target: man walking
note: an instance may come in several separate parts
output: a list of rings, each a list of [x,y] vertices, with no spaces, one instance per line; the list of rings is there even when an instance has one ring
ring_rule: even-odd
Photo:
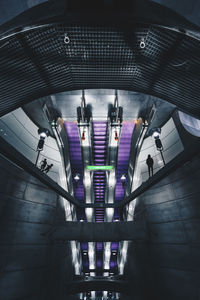
[[[149,154],[146,160],[146,163],[148,167],[149,179],[151,175],[152,177],[153,175],[153,167],[154,161],[150,154]]]
[[[48,164],[44,171],[45,173],[46,171],[46,175],[48,173],[53,166],[53,164],[50,164],[49,166]]]
[[[45,169],[47,165],[47,162],[46,157],[43,161],[42,159],[41,166],[40,167],[41,171],[45,171],[43,170]]]

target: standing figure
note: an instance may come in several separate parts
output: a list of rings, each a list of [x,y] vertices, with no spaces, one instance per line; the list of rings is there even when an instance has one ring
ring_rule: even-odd
[[[41,161],[41,163],[40,170],[43,171],[45,170],[43,169],[45,169],[47,165],[47,162],[46,157],[45,159]]]
[[[47,165],[47,166],[44,171],[44,172],[48,173],[53,166],[53,164],[49,164],[51,165]]]
[[[154,161],[150,154],[149,154],[146,160],[146,163],[148,167],[149,179],[151,175],[152,177],[153,175],[153,167]]]

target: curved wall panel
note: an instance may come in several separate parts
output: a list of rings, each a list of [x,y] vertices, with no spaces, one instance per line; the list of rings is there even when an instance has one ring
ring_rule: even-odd
[[[182,151],[184,150],[184,148],[177,130],[173,120],[172,117],[162,128],[160,139],[161,139],[163,147],[163,156],[166,164],[170,161],[175,157]],[[151,155],[154,161],[154,173],[156,173],[159,169],[163,167],[164,165],[161,154],[160,153],[156,148],[154,138],[150,137],[149,137],[144,140],[138,160],[140,170],[142,179],[144,181],[148,179],[148,168],[146,164],[146,160],[149,153]]]
[[[20,108],[0,118],[0,135],[8,142],[31,161],[35,163],[37,156],[37,152],[36,150],[39,139],[38,132],[38,127],[35,125],[21,108]],[[48,174],[48,175],[58,183],[60,179],[59,176],[61,165],[61,159],[59,150],[55,139],[50,137],[45,139],[44,149],[41,153],[38,162],[38,166],[40,166],[40,162],[46,157],[48,164],[53,164],[53,167]]]
[[[0,288],[0,299],[9,300],[20,299],[43,300],[65,299],[66,291],[66,282],[71,280],[74,273],[74,269],[72,265],[72,261],[70,248],[68,244],[59,243],[55,243],[44,234],[49,231],[56,220],[65,221],[64,211],[61,206],[61,201],[54,192],[47,188],[37,180],[2,157],[0,157],[0,194],[1,198],[0,205],[0,263],[1,267]]]
[[[200,291],[199,287],[200,265],[200,204],[199,199],[200,187],[199,183],[200,173],[200,155],[183,166],[150,189],[137,199],[135,213],[144,212],[134,218],[144,218],[148,235],[148,239],[146,243],[140,242],[135,242],[129,249],[129,254],[126,269],[126,275],[133,279],[137,284],[140,295],[140,300],[152,299],[157,300],[175,300],[179,299],[186,300],[191,299],[198,300]]]

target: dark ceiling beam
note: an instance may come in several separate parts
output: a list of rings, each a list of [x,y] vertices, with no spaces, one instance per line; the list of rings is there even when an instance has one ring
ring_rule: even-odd
[[[89,0],[65,0],[66,4],[66,7],[68,11],[75,11],[75,12],[79,11],[92,12],[100,11],[104,11],[119,12],[117,11],[124,12],[133,11],[136,5],[137,0],[128,0],[124,1],[118,0],[95,0],[97,1]],[[57,0],[52,0],[55,1]]]
[[[38,74],[45,84],[50,94],[51,89],[52,90],[50,81],[48,78],[48,76],[41,64],[39,63],[39,59],[36,54],[30,47],[28,44],[28,42],[25,35],[21,34],[17,34],[19,35],[16,35],[17,39],[18,40],[27,56],[31,61],[37,70],[38,72]]]
[[[171,61],[172,61],[176,54],[177,49],[181,46],[181,44],[185,38],[184,35],[179,35],[181,34],[177,33],[177,36],[174,42],[170,48],[165,52],[164,51],[160,58],[160,62],[157,68],[157,71],[155,72],[153,77],[151,78],[149,86],[149,92],[151,93],[152,90],[159,79],[160,78],[161,78],[165,70],[169,65]]]
[[[47,234],[52,240],[69,241],[75,240],[81,242],[117,242],[127,240],[131,241],[136,240],[146,240],[147,234],[146,236],[145,224],[143,219],[138,221],[116,222],[104,222],[100,223],[92,222],[73,222],[69,221],[62,224],[53,226],[51,230]]]
[[[94,21],[99,15],[103,21],[106,15],[108,19],[113,21],[114,17],[116,22],[117,20],[121,22],[122,18],[126,21],[128,16],[132,18],[136,22],[140,22],[147,24],[159,24],[165,26],[180,28],[186,28],[189,30],[198,30],[198,26],[192,23],[185,18],[168,7],[146,0],[98,0],[94,2],[93,0],[50,0],[34,7],[24,12],[0,27],[0,34],[5,35],[9,32],[15,30],[19,32],[22,29],[32,25],[49,24],[53,19],[56,23],[61,18],[67,22],[71,23],[74,20],[76,20],[82,16],[82,19],[88,20],[88,18],[92,18]]]
[[[66,288],[68,295],[78,294],[81,293],[93,291],[104,291],[117,292],[125,294],[130,294],[130,286],[128,282],[126,281],[114,279],[106,278],[98,279],[89,280],[91,279],[85,280],[80,280],[74,281],[67,283],[67,288]],[[133,285],[131,289],[132,291],[133,289]]]

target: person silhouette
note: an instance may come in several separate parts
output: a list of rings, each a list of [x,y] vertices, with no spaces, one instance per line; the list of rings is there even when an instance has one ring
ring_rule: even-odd
[[[153,167],[154,161],[150,154],[149,154],[146,160],[146,163],[148,167],[149,179],[151,175],[152,177],[153,175]]]
[[[41,161],[41,163],[40,170],[43,171],[45,170],[43,169],[45,169],[47,165],[47,162],[46,157],[45,159]]]
[[[53,166],[53,164],[49,164],[51,165],[47,165],[47,166],[44,170],[45,173],[48,173]]]

